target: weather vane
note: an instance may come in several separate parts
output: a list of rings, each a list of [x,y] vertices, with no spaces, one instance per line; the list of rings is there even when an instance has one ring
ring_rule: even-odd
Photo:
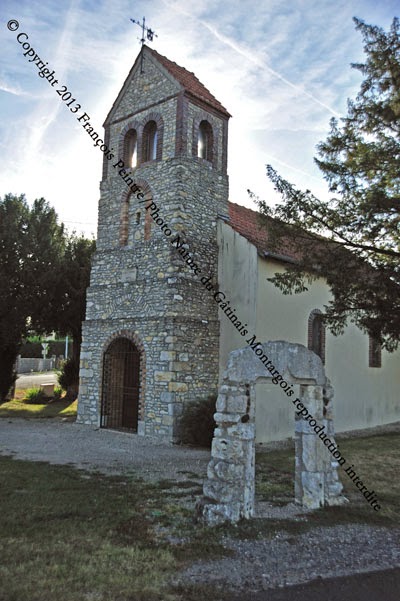
[[[138,21],[131,18],[130,20],[135,24],[136,24],[141,27],[142,31],[142,37],[140,41],[142,47],[141,58],[141,73],[143,73],[143,45],[145,42],[145,33],[146,31],[146,36],[148,41],[152,42],[154,37],[158,37],[153,30],[146,26],[145,23],[145,17],[143,17],[143,19],[142,24]]]

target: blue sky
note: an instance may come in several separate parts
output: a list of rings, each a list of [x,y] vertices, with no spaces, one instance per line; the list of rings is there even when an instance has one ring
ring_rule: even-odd
[[[394,16],[399,15],[398,0],[150,0],[144,2],[77,0],[62,1],[2,0],[0,76],[1,128],[0,193],[25,193],[30,202],[41,196],[46,198],[69,228],[89,234],[96,232],[97,212],[102,155],[48,82],[38,77],[37,68],[24,57],[16,36],[26,31],[31,45],[90,116],[96,131],[102,131],[102,124],[139,51],[140,29],[131,23],[130,18],[141,20],[142,15],[158,35],[152,45],[157,51],[193,72],[233,115],[230,121],[228,171],[230,178],[230,200],[254,208],[245,190],[249,188],[272,204],[278,199],[265,175],[265,165],[270,162],[283,176],[302,188],[308,188],[321,197],[327,194],[325,183],[313,162],[316,144],[327,136],[331,116],[345,116],[347,99],[357,93],[362,76],[349,65],[363,59],[361,35],[354,28],[353,15],[388,29]],[[12,18],[19,22],[19,31],[9,31],[6,24]]]

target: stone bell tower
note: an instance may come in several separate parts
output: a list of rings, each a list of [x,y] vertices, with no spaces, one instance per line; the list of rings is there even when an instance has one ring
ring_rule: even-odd
[[[200,282],[200,277],[188,266],[145,208],[132,182],[159,207],[159,214],[175,235],[184,239],[202,275],[216,278],[218,254],[217,241],[217,216],[228,212],[227,139],[229,113],[193,74],[144,45],[105,121],[105,143],[111,151],[104,155],[99,208],[97,250],[93,260],[81,354],[78,422],[108,428],[125,429],[142,434],[163,435],[174,441],[178,436],[178,426],[184,403],[206,396],[217,389],[218,377],[219,328],[218,307],[211,294]]]

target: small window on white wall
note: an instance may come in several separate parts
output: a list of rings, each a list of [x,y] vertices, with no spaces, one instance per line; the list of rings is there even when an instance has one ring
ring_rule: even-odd
[[[323,363],[325,363],[325,327],[323,321],[323,315],[321,311],[316,309],[311,312],[309,317],[308,324],[308,348],[320,357]]]
[[[382,352],[381,343],[375,338],[370,335],[369,338],[369,367],[376,368],[380,368],[382,365],[382,356],[381,358]]]

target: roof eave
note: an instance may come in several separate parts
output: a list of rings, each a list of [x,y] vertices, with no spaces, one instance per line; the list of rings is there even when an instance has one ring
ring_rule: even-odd
[[[259,250],[258,252],[261,257],[267,259],[271,259],[286,263],[293,264],[299,264],[299,261],[287,255],[276,253],[269,251],[261,251]]]
[[[225,117],[229,119],[233,116],[221,105],[218,107],[214,105],[209,101],[200,96],[193,93],[186,89],[185,90],[185,95],[189,97],[197,100],[211,108],[214,111],[225,116]]]

